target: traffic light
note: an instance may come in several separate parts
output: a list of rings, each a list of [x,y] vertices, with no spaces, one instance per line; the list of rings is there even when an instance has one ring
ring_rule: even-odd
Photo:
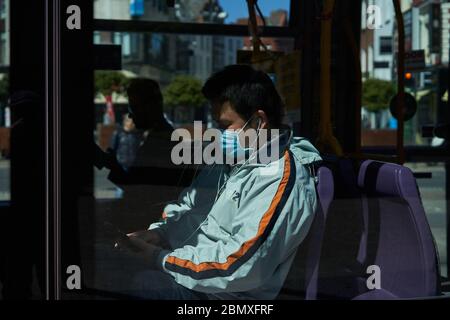
[[[405,87],[411,88],[415,88],[415,78],[411,72],[406,72],[405,75],[405,79],[404,77],[405,83]]]

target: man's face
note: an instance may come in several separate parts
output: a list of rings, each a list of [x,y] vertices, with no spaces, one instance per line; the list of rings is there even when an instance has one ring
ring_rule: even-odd
[[[254,142],[249,141],[248,136],[247,139],[244,133],[248,130],[251,129],[255,130],[259,128],[255,117],[253,121],[249,122],[236,112],[228,101],[222,104],[216,103],[213,104],[213,117],[218,124],[219,129],[226,130],[233,130],[238,131],[244,129],[239,133],[239,138],[241,146],[248,147]],[[258,133],[254,130],[255,134]]]
[[[234,110],[229,102],[225,102],[224,104],[216,103],[213,104],[213,114],[214,120],[218,123],[219,129],[228,130],[237,130],[242,129],[246,122],[238,113]]]

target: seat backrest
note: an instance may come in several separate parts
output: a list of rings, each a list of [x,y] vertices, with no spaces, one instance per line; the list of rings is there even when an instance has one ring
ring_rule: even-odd
[[[427,220],[415,179],[410,169],[399,165],[368,160],[362,163],[358,178],[358,184],[364,193],[363,199],[365,215],[364,222],[364,238],[360,256],[365,266],[375,265],[380,267],[381,277],[381,288],[399,298],[422,297],[437,295],[439,291],[439,270],[437,253],[429,224]]]
[[[322,244],[318,285],[318,299],[350,299],[360,293],[358,277],[361,273],[362,268],[358,257],[363,230],[363,220],[361,192],[358,186],[357,179],[358,170],[354,161],[348,158],[331,159],[326,163],[332,171],[334,180],[334,198],[328,209],[327,217]]]
[[[318,278],[322,244],[325,224],[328,211],[334,195],[334,183],[332,173],[330,169],[326,167],[319,167],[317,171],[317,176],[318,180],[316,185],[317,203],[317,209],[311,226],[307,236],[299,247],[284,284],[278,299],[306,299],[313,300],[317,298]]]
[[[328,212],[332,201],[334,197],[334,181],[332,172],[328,167],[323,166],[318,169],[317,174],[318,181],[316,186],[316,190],[318,201],[317,211],[309,233],[306,261],[305,288],[305,299],[310,300],[317,299],[318,291],[319,270],[322,247],[324,233]]]

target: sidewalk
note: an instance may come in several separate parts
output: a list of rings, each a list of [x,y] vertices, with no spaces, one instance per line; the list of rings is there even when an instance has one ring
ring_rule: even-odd
[[[10,165],[10,160],[4,159],[0,159],[0,169],[9,169]]]

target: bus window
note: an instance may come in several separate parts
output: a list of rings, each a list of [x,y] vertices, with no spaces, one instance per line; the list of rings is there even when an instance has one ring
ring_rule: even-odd
[[[190,165],[174,167],[170,158],[164,157],[168,150],[160,146],[156,131],[170,140],[170,134],[161,128],[184,129],[195,136],[196,128],[194,122],[201,123],[201,131],[217,126],[217,120],[212,113],[212,109],[200,90],[213,73],[247,59],[244,51],[250,52],[253,45],[247,31],[248,15],[246,1],[220,1],[222,7],[213,7],[206,13],[189,1],[176,1],[175,18],[165,6],[166,1],[143,1],[143,7],[132,8],[111,6],[111,1],[97,0],[94,7],[95,19],[108,19],[108,25],[114,26],[114,20],[137,20],[218,23],[245,25],[245,32],[241,35],[229,35],[187,34],[129,31],[114,27],[111,31],[104,27],[93,32],[94,45],[120,45],[122,64],[120,70],[98,69],[93,75],[95,84],[94,101],[95,111],[94,140],[101,150],[114,154],[117,161],[129,173],[135,173],[133,182],[125,181],[122,175],[109,168],[94,167],[95,229],[93,256],[83,258],[90,277],[86,277],[86,286],[93,289],[111,293],[123,292],[126,287],[119,277],[105,281],[104,274],[114,274],[114,266],[120,267],[120,261],[115,261],[114,255],[109,255],[105,247],[116,235],[146,229],[152,223],[164,218],[163,210],[168,203],[175,203],[183,190],[201,170],[201,166]],[[259,4],[268,26],[287,27],[290,1],[281,1],[277,4],[262,0]],[[142,121],[139,112],[140,99],[147,99],[148,107],[159,109],[159,94],[163,99],[162,116],[152,114],[159,121],[158,129],[148,129]],[[271,51],[286,54],[294,52],[294,39],[289,37],[264,37],[261,42]],[[143,160],[150,155],[163,160],[150,165]],[[155,174],[150,174],[151,179],[144,181],[150,171],[156,169]],[[81,243],[90,236],[80,233]],[[161,182],[158,176],[165,177]]]
[[[425,133],[423,129],[443,122],[445,117],[447,84],[448,80],[447,69],[449,53],[446,45],[441,46],[440,29],[441,13],[448,11],[448,4],[438,4],[427,2],[417,6],[408,1],[401,1],[405,27],[405,50],[407,54],[405,61],[405,90],[416,102],[416,111],[411,114],[405,122],[404,135],[404,146],[423,146],[435,148],[443,146],[444,140]],[[397,121],[390,109],[390,102],[396,92],[397,72],[397,47],[398,35],[394,9],[391,0],[380,0],[374,5],[369,1],[363,1],[362,16],[361,50],[360,54],[362,77],[362,111],[361,115],[362,147],[391,146],[396,145],[396,135]]]
[[[405,157],[395,165],[387,154],[396,148],[398,126],[390,103],[397,90],[397,25],[391,0],[361,0],[362,7],[342,1],[257,1],[258,7],[248,11],[246,0],[96,0],[71,6],[74,11],[67,22],[57,16],[65,2],[49,1],[49,10],[23,12],[17,2],[0,0],[0,215],[5,218],[0,235],[9,240],[27,217],[21,241],[1,241],[0,280],[4,300],[18,293],[23,297],[54,299],[276,299],[346,299],[437,298],[449,288],[437,285],[448,280],[448,192],[449,185],[448,144],[433,135],[433,128],[445,120],[448,97],[448,39],[438,43],[434,27],[447,18],[448,4],[431,1],[400,1],[405,19],[407,57],[405,77],[406,91],[418,107],[405,122]],[[8,103],[8,78],[13,92],[28,82],[38,94],[26,92],[24,102],[36,103],[40,108],[24,108],[32,122],[16,135],[15,111],[11,122],[8,107],[14,108],[14,94]],[[36,19],[32,37],[18,36],[24,21]],[[9,64],[8,4],[11,4],[12,58]],[[8,128],[13,127],[11,179],[9,166]],[[83,12],[82,29],[77,29],[77,7]],[[32,256],[23,255],[19,247],[28,247]],[[40,50],[24,50],[41,45]]]

